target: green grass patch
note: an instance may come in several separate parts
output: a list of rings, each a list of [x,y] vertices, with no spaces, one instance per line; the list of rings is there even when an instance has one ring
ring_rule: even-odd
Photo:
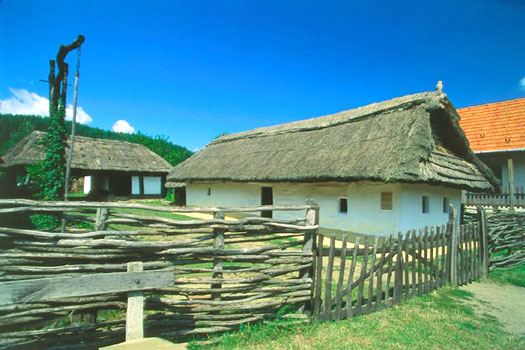
[[[300,325],[284,320],[271,321],[266,324],[247,325],[236,332],[221,336],[217,344],[208,346],[200,346],[194,343],[190,344],[190,349],[317,349],[321,350],[334,349],[463,349],[525,349],[525,338],[518,338],[505,333],[495,319],[491,317],[477,316],[467,300],[473,296],[469,293],[458,289],[446,287],[421,297],[414,298],[400,305],[367,315],[357,317],[351,320],[334,322],[315,322]]]
[[[502,269],[496,269],[490,272],[489,279],[496,282],[505,284],[506,283],[515,285],[521,287],[525,287],[525,265],[522,265],[514,268]]]

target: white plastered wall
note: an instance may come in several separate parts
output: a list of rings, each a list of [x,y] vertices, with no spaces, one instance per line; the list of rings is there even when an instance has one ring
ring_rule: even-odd
[[[314,183],[310,184],[300,183],[277,183],[273,184],[253,183],[217,182],[213,183],[187,183],[187,206],[255,206],[261,203],[261,187],[268,186],[273,187],[273,197],[274,205],[303,205],[310,198],[320,205],[320,226],[327,228],[362,233],[386,235],[392,233],[425,226],[443,224],[448,221],[448,213],[443,213],[443,197],[448,197],[450,202],[459,208],[461,199],[461,191],[438,186],[402,184],[388,184],[368,182],[348,183]],[[392,210],[381,210],[381,192],[392,192]],[[283,219],[301,217],[305,212],[296,212],[276,211],[273,217]],[[422,213],[422,195],[429,195],[430,213]],[[347,213],[339,213],[339,198],[347,198],[348,209]]]

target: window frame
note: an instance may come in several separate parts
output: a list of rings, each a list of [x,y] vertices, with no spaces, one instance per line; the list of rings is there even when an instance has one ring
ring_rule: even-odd
[[[338,202],[338,213],[345,214],[349,213],[348,212],[348,201],[347,197],[339,197]],[[344,204],[344,209],[343,206],[343,202]],[[343,208],[344,210],[344,211],[342,210]]]
[[[423,195],[422,198],[422,213],[425,214],[429,214],[430,212],[430,200],[429,196]]]
[[[393,210],[393,192],[391,191],[382,191],[380,194],[380,209],[383,210]]]

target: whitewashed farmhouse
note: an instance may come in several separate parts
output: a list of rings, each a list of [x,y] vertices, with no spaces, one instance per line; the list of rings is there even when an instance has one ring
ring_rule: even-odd
[[[108,193],[118,196],[155,196],[160,197],[164,192],[165,178],[171,166],[167,161],[143,145],[117,140],[100,139],[81,136],[76,135],[72,161],[72,176],[84,178],[84,193],[99,192]],[[8,150],[2,158],[0,168],[5,169],[9,175],[8,180],[9,185],[12,190],[12,196],[17,196],[16,177],[25,176],[25,167],[45,158],[45,152],[42,141],[47,133],[34,130],[31,134],[21,140],[14,146]],[[65,148],[69,149],[69,139]]]
[[[441,90],[411,95],[334,114],[220,137],[209,144],[202,150],[172,169],[167,178],[167,186],[176,186],[185,183],[187,206],[220,206],[273,204],[278,205],[301,204],[310,198],[320,204],[320,223],[322,227],[369,234],[386,234],[424,226],[446,223],[448,218],[448,203],[460,206],[462,189],[473,191],[491,191],[499,185],[492,173],[472,152],[465,136],[458,123],[459,117],[453,105]],[[275,214],[284,217],[286,213]]]

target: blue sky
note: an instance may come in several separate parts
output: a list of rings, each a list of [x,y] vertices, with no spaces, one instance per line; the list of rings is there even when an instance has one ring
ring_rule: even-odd
[[[434,89],[437,80],[444,80],[444,90],[457,108],[517,98],[525,96],[525,0],[433,1],[176,1],[60,1],[0,0],[0,110],[45,111],[48,86],[38,80],[47,78],[50,59],[55,57],[59,45],[71,43],[80,33],[87,38],[82,48],[78,103],[82,110],[82,120],[92,126],[110,130],[119,119],[125,121],[133,128],[149,135],[165,135],[173,142],[197,150],[223,132],[235,132],[328,114],[403,95]],[[70,53],[67,60],[73,70],[76,54]],[[68,104],[72,102],[73,92],[70,88]]]

